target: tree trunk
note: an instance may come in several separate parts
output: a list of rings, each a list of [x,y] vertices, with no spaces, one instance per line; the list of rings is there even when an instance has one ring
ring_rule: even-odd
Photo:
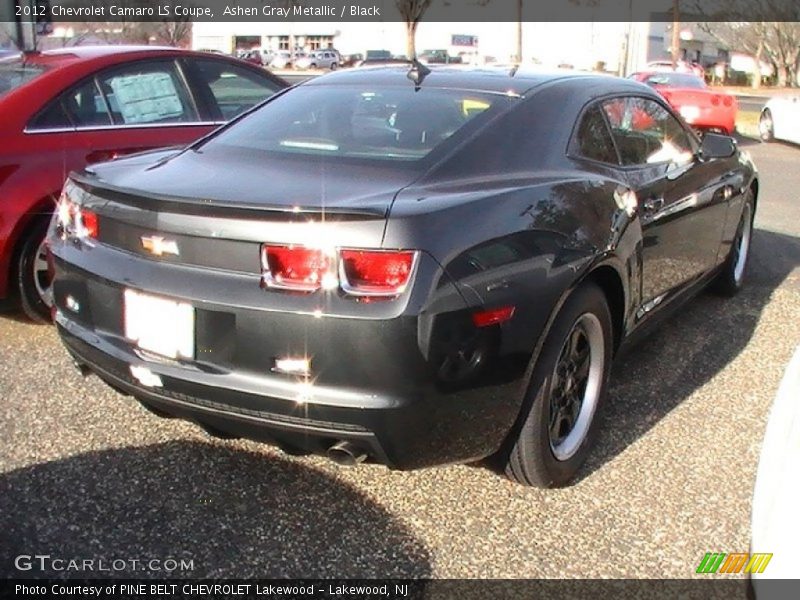
[[[406,23],[407,27],[406,54],[408,59],[412,60],[416,58],[416,51],[415,38],[418,22],[414,21],[409,21]]]
[[[787,87],[788,81],[788,76],[787,70],[785,65],[777,65],[777,85],[780,87]]]
[[[760,41],[757,47],[754,58],[755,62],[755,71],[753,75],[752,84],[751,84],[753,89],[759,89],[761,86],[761,59],[763,48],[763,42]]]

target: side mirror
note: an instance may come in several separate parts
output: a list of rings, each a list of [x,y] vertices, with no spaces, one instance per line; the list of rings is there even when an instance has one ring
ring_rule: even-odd
[[[724,135],[712,133],[706,133],[703,138],[700,150],[700,156],[703,160],[707,160],[721,158],[727,158],[732,156],[736,153],[737,147],[736,141],[731,137]]]

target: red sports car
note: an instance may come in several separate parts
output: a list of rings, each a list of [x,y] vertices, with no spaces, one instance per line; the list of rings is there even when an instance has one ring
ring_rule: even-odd
[[[51,300],[45,250],[42,240],[66,175],[89,164],[159,147],[188,144],[288,85],[267,71],[231,57],[169,48],[107,46],[71,48],[0,59],[0,230],[0,306],[14,305],[18,299],[26,314],[36,320],[49,320]]]
[[[712,90],[708,87],[703,79],[694,74],[674,72],[636,72],[631,78],[642,82],[656,89],[683,117],[685,121],[701,133],[707,131],[732,135],[734,131],[738,105],[736,98],[732,95]]]

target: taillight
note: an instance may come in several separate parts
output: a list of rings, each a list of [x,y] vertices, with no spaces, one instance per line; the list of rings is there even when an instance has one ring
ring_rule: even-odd
[[[269,287],[281,289],[308,292],[316,291],[322,287],[328,288],[336,287],[336,276],[331,256],[323,250],[294,245],[282,246],[265,244],[262,248],[262,266],[264,274],[264,282]]]
[[[56,212],[56,224],[60,236],[64,239],[70,238],[77,239],[83,239],[88,238],[97,239],[99,232],[99,221],[96,213],[72,201],[66,193],[62,193]]]
[[[405,290],[410,279],[416,255],[415,251],[393,251],[348,249],[340,251],[340,276],[342,289],[349,294],[361,296],[381,296],[385,297],[399,295]]]
[[[413,251],[346,249],[336,252],[297,245],[283,245],[263,244],[261,250],[262,280],[266,287],[299,292],[313,292],[321,289],[332,290],[340,287],[346,294],[362,297],[394,297],[404,292],[411,277],[417,252]]]
[[[720,102],[720,96],[716,95],[713,95],[711,99],[711,104],[714,106],[718,106]]]
[[[732,106],[733,102],[733,98],[730,96],[726,96],[723,98],[723,102],[724,106],[728,107]]]

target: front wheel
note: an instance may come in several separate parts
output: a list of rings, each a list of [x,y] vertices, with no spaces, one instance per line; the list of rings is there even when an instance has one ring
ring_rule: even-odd
[[[774,123],[773,118],[769,109],[765,109],[761,114],[759,120],[759,131],[760,139],[764,142],[770,142],[774,140]]]
[[[732,246],[721,272],[714,282],[712,289],[723,296],[734,296],[743,286],[749,259],[754,215],[754,199],[752,190],[748,190],[745,196],[743,209]]]
[[[586,459],[596,433],[597,415],[606,393],[611,366],[613,329],[607,301],[601,289],[593,284],[584,284],[567,299],[551,328],[537,362],[532,368],[525,400],[528,414],[512,435],[506,457],[506,474],[513,480],[528,486],[545,487],[562,486],[569,482]]]
[[[45,239],[48,222],[41,221],[25,234],[26,236],[21,249],[17,263],[17,279],[21,306],[27,317],[36,322],[46,323],[51,321],[50,309],[53,304],[52,293],[52,283],[47,262]]]

